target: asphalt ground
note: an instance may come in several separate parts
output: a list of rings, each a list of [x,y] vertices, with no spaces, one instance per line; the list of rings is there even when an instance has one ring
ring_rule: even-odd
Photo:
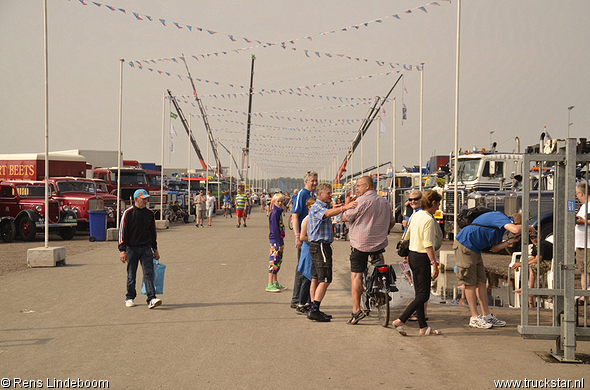
[[[421,337],[416,323],[406,325],[410,336],[402,337],[391,327],[380,326],[376,317],[370,316],[355,326],[346,325],[351,309],[348,241],[334,242],[334,280],[322,304],[322,310],[334,316],[330,323],[318,323],[296,314],[290,305],[296,262],[293,232],[287,230],[284,260],[278,280],[290,289],[280,293],[266,293],[268,252],[268,223],[264,213],[255,208],[247,228],[236,228],[235,218],[214,217],[212,227],[196,228],[191,224],[174,223],[169,229],[158,233],[161,262],[167,265],[162,306],[148,311],[144,296],[139,295],[133,308],[125,307],[125,266],[120,262],[115,242],[88,242],[86,251],[67,255],[67,266],[22,270],[0,275],[0,379],[11,388],[33,383],[39,388],[64,387],[68,379],[91,386],[107,380],[110,389],[343,389],[453,389],[494,388],[497,380],[540,380],[589,380],[589,365],[554,363],[544,357],[555,345],[555,341],[522,339],[516,328],[520,320],[520,309],[496,308],[493,313],[508,323],[506,327],[487,330],[473,329],[468,326],[469,312],[465,306],[429,304],[429,325],[442,331],[442,335]],[[398,284],[402,293],[395,295],[392,318],[400,314],[413,293],[398,272]],[[576,351],[582,359],[590,356],[590,343],[578,342]],[[393,247],[399,236],[392,234],[386,260],[398,263]],[[541,321],[550,321],[551,312],[543,310]]]

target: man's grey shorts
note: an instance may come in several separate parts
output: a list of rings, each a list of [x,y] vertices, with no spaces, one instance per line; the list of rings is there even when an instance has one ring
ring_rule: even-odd
[[[478,254],[467,248],[457,241],[455,239],[453,246],[454,249],[457,267],[456,276],[460,284],[464,284],[468,286],[476,286],[478,281],[487,282],[483,260],[481,254]]]

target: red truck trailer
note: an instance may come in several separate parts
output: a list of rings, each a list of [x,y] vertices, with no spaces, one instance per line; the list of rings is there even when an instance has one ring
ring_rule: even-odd
[[[0,154],[0,181],[7,180],[26,180],[39,181],[44,180],[45,174],[45,157],[44,153],[31,153],[27,154]],[[85,177],[86,169],[90,169],[84,156],[55,153],[49,153],[49,177],[63,177],[67,176],[74,177]]]

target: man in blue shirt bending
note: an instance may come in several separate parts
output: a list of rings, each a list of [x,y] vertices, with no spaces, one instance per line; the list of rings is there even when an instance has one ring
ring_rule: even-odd
[[[470,327],[488,329],[494,326],[500,327],[505,326],[506,322],[500,320],[489,311],[487,293],[487,279],[481,254],[482,249],[490,247],[492,252],[498,252],[519,241],[522,231],[522,214],[513,214],[512,219],[500,212],[488,212],[479,216],[469,225],[465,227],[456,235],[453,247],[457,264],[457,278],[460,284],[463,284],[465,298],[466,298],[471,312]],[[502,242],[503,236],[506,231],[515,234],[512,238]],[[482,315],[478,315],[477,304],[478,299],[482,309]]]

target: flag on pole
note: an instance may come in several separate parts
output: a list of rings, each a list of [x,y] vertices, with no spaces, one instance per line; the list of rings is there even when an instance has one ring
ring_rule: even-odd
[[[402,111],[402,120],[407,120],[407,109],[405,104],[403,104]]]
[[[174,127],[172,123],[171,124],[170,134],[172,138],[172,135],[176,135],[178,138],[178,136],[177,132],[176,132]]]
[[[174,119],[176,119],[178,115],[172,112],[170,112],[170,117]]]
[[[383,120],[383,115],[380,115],[379,119],[380,125],[380,133],[382,134],[386,134],[386,128],[385,124]]]
[[[174,153],[173,137],[171,135],[170,138],[170,153]]]
[[[553,140],[549,133],[546,129],[546,125],[544,128],[544,133],[545,135],[544,140],[544,144],[543,153],[548,154],[553,153],[556,148],[556,140]]]

